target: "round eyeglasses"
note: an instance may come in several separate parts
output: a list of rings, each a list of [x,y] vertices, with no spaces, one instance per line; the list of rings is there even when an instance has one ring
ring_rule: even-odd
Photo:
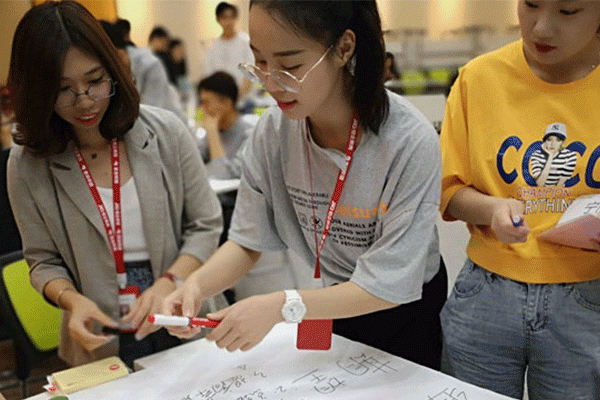
[[[90,83],[87,89],[79,93],[75,92],[70,88],[68,88],[59,92],[56,100],[56,106],[60,108],[76,106],[75,105],[80,95],[86,95],[92,100],[96,101],[113,96],[116,92],[116,82],[111,79],[102,79],[98,81]]]
[[[333,45],[331,45],[320,58],[304,75],[300,80],[289,72],[281,70],[276,70],[269,72],[264,71],[255,65],[253,65],[242,63],[238,65],[239,69],[244,72],[248,79],[256,83],[259,83],[265,86],[269,77],[281,88],[286,91],[293,93],[298,93],[301,89],[302,84],[310,72],[318,66],[323,61]]]

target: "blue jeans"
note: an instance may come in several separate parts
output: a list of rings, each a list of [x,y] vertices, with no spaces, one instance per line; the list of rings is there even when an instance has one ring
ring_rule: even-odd
[[[522,399],[525,375],[527,376],[528,395],[530,400],[591,400],[600,398],[600,280],[574,284],[530,284],[517,282],[488,272],[468,260],[457,279],[452,293],[442,311],[441,319],[444,342],[442,362],[442,371],[462,380],[514,398]]]

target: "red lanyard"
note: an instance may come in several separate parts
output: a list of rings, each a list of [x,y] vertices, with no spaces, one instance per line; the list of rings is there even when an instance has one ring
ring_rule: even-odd
[[[121,211],[120,178],[120,165],[119,146],[117,140],[113,139],[111,142],[111,157],[112,173],[113,195],[113,209],[114,229],[112,226],[107,212],[85,160],[76,146],[75,149],[75,156],[98,209],[99,213],[104,225],[109,242],[110,247],[114,257],[117,275],[117,281],[121,290],[125,289],[127,281],[123,257],[123,237]]]
[[[340,169],[327,213],[325,224],[320,242],[318,240],[317,232],[316,213],[314,203],[314,194],[312,180],[312,174],[310,156],[309,140],[307,140],[307,150],[311,195],[311,203],[313,214],[313,223],[315,239],[316,255],[315,279],[320,279],[320,257],[333,220],[333,217],[341,196],[356,147],[356,139],[358,131],[358,117],[355,113],[353,116],[345,154],[346,164],[344,170]]]

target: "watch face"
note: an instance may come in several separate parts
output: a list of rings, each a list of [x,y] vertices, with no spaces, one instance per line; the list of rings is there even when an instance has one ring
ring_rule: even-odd
[[[306,312],[306,308],[302,302],[296,300],[288,303],[285,308],[285,313],[284,318],[285,316],[286,321],[294,323],[300,322],[304,316]]]

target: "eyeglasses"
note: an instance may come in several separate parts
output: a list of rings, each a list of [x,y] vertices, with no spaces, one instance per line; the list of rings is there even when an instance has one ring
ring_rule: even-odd
[[[325,58],[327,54],[333,46],[332,44],[321,57],[304,75],[300,80],[289,72],[281,70],[277,70],[270,72],[265,72],[257,66],[243,63],[238,65],[238,68],[244,72],[251,81],[265,85],[269,77],[281,88],[292,93],[297,93],[300,91],[302,84],[310,72],[318,66]]]
[[[104,79],[90,83],[87,90],[79,93],[75,92],[70,88],[59,92],[56,101],[56,107],[61,108],[75,106],[76,102],[80,95],[86,95],[92,100],[96,101],[113,96],[116,92],[116,82],[111,79]]]

